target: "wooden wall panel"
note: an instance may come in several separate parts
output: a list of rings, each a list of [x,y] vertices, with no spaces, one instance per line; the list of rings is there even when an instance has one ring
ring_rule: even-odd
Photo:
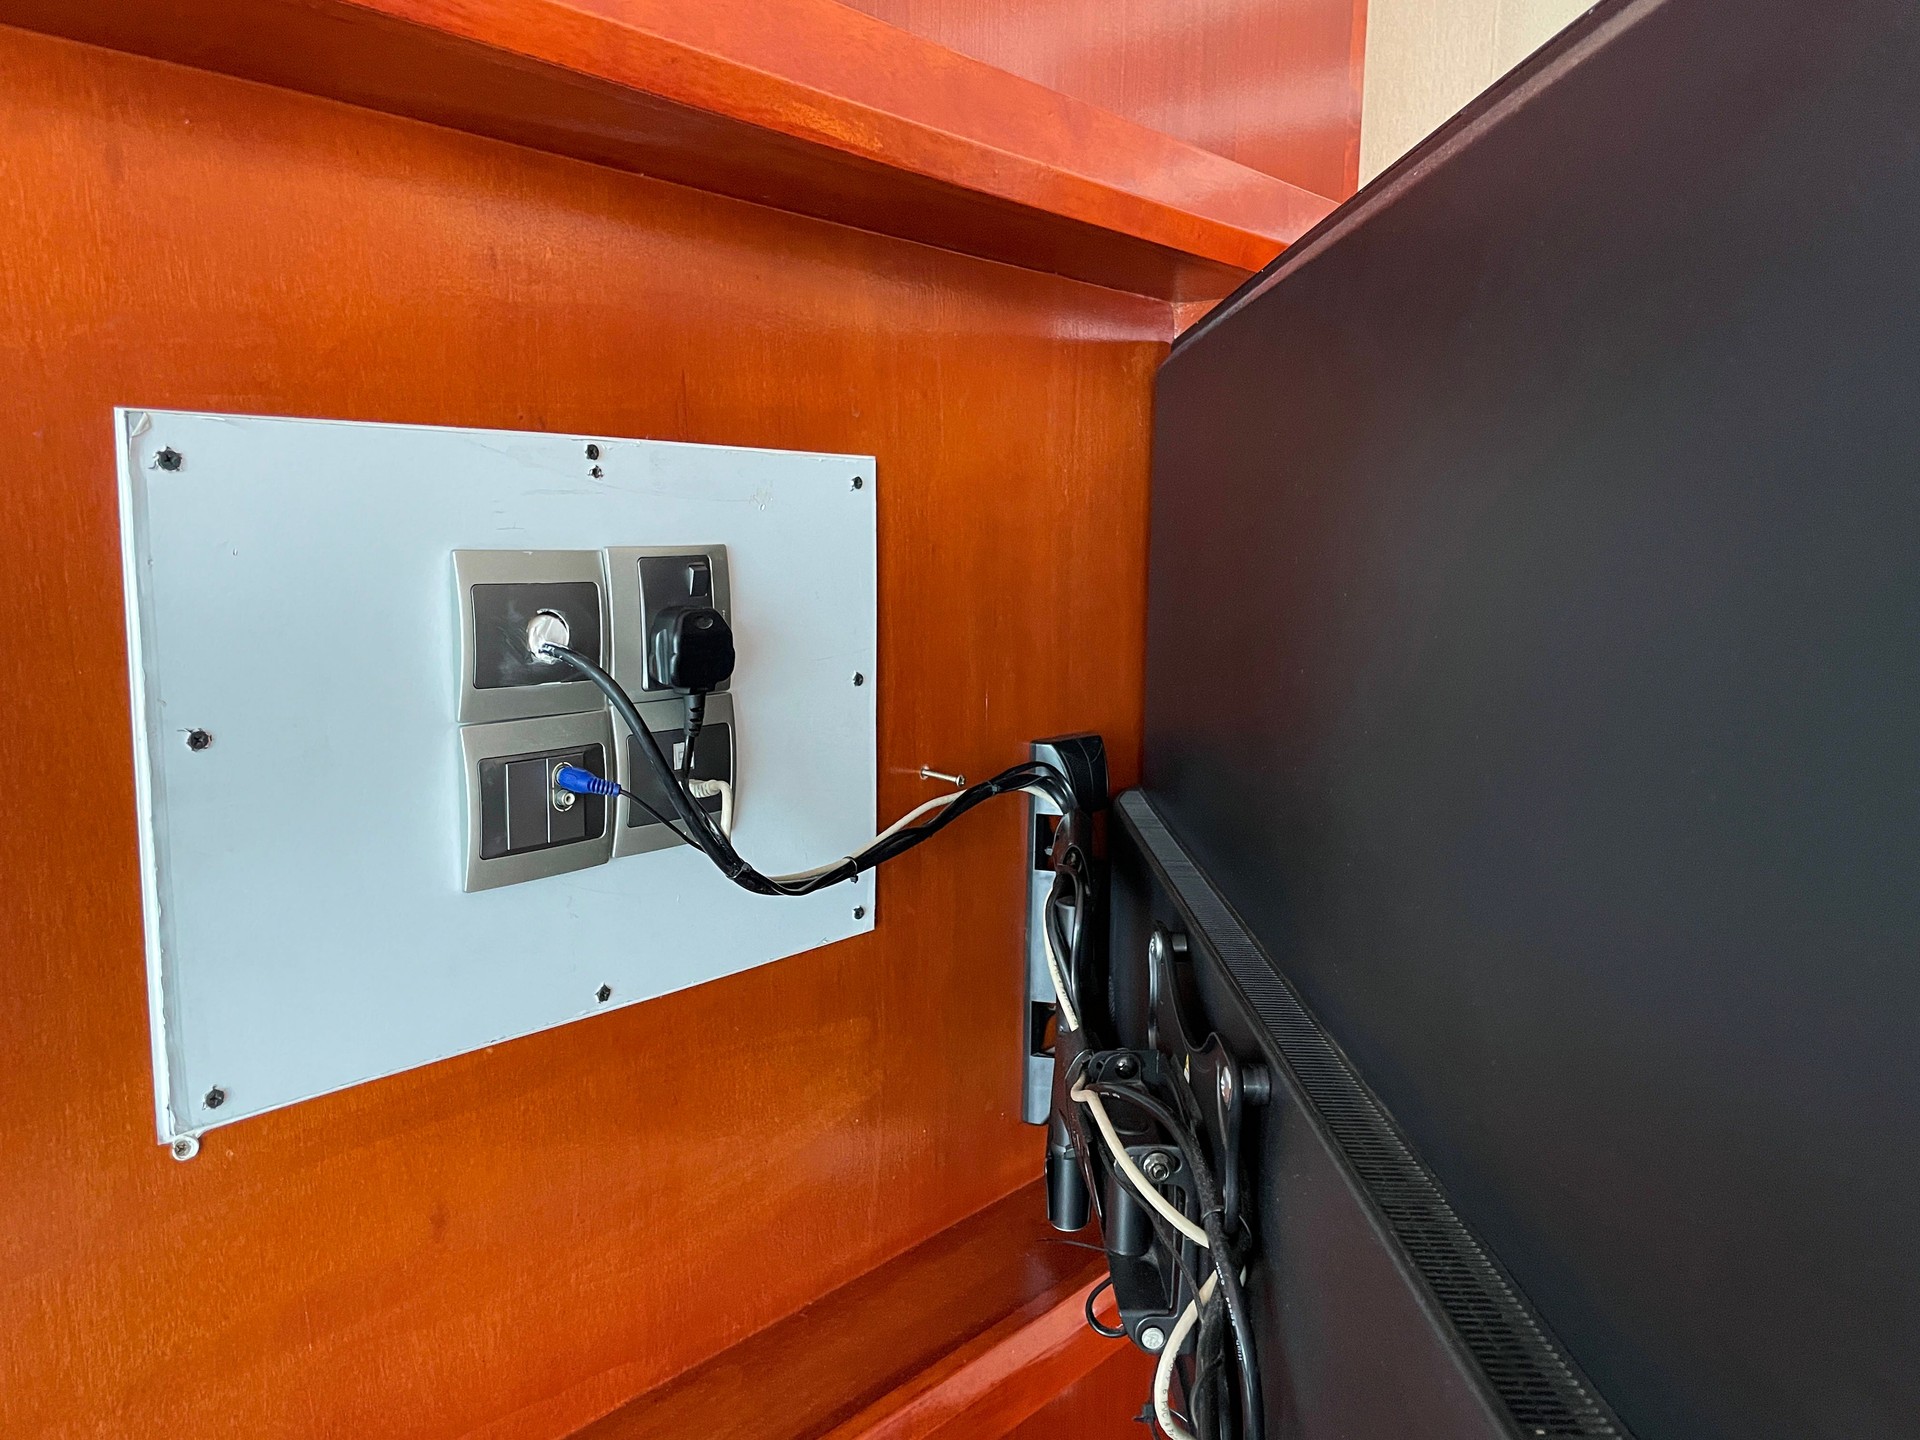
[[[1021,824],[1013,802],[987,808],[885,873],[875,935],[214,1132],[196,1161],[176,1164],[153,1141],[109,407],[124,404],[588,432],[876,453],[880,464],[882,810],[890,814],[931,792],[913,774],[922,762],[979,775],[1018,756],[1027,736],[1080,726],[1105,731],[1121,782],[1135,774],[1140,724],[1149,382],[1170,322],[1166,305],[812,221],[406,120],[11,30],[0,33],[0,428],[9,449],[0,498],[0,567],[17,620],[0,629],[0,763],[9,777],[0,869],[0,1434],[12,1437],[544,1437],[564,1433],[1032,1179],[1041,1138],[1016,1122]]]
[[[843,0],[862,11],[1069,95],[1338,201],[1353,193],[1358,183],[1361,89],[1368,0],[1033,0],[1012,6],[1001,0]]]
[[[1327,214],[1332,201],[827,0],[736,0],[691,6],[682,0],[142,0],[138,5],[102,5],[90,0],[0,0],[1,22],[463,129],[870,230],[1164,299],[1218,300]]]
[[[1009,1432],[1004,1440],[1143,1440],[1160,1432],[1139,1420],[1143,1407],[1149,1406],[1155,1359],[1126,1342],[1113,1341],[1111,1354],[1100,1365],[1061,1393],[1045,1407]]]

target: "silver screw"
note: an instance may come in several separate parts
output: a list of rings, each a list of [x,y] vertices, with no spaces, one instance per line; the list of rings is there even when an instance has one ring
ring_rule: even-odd
[[[1158,1325],[1147,1325],[1138,1334],[1139,1343],[1148,1351],[1156,1353],[1162,1350],[1166,1342],[1165,1332]]]
[[[190,1135],[183,1135],[173,1140],[170,1147],[170,1152],[174,1160],[184,1162],[192,1159],[198,1154],[200,1146],[197,1137]]]
[[[1161,1152],[1153,1152],[1144,1157],[1141,1167],[1147,1177],[1156,1183],[1165,1181],[1172,1173],[1172,1165],[1167,1155]]]
[[[956,788],[964,788],[966,784],[966,778],[963,774],[940,772],[922,764],[919,773],[923,780],[937,781],[948,784]]]

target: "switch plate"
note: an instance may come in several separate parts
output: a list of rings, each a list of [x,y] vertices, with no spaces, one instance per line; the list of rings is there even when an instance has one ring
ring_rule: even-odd
[[[164,1141],[758,966],[873,929],[881,880],[871,874],[805,898],[772,900],[742,891],[687,845],[481,891],[464,890],[467,804],[455,668],[463,627],[448,588],[453,552],[501,548],[599,553],[607,544],[686,549],[724,543],[741,664],[729,689],[744,735],[735,749],[739,851],[768,874],[789,872],[845,855],[876,831],[875,706],[886,680],[876,661],[875,521],[881,486],[872,458],[585,436],[154,411],[116,412],[138,825],[157,1131]],[[186,458],[177,471],[157,464],[166,448]],[[185,743],[194,728],[213,738],[198,750]]]
[[[563,810],[555,807],[550,776],[559,763],[576,764],[605,777],[614,753],[611,717],[602,711],[463,726],[460,730],[466,812],[464,890],[471,892],[548,877],[604,864],[611,857],[613,840],[606,800],[581,796]]]
[[[603,553],[615,679],[637,700],[646,695],[673,695],[675,691],[655,681],[650,645],[652,617],[671,604],[711,604],[732,627],[731,577],[726,545],[707,545],[608,547]],[[702,596],[687,580],[689,570],[703,565],[710,596]],[[730,680],[717,687],[720,693],[730,688]]]
[[[567,620],[570,646],[604,665],[607,621],[601,557],[596,551],[456,550],[453,555],[460,643],[458,654],[458,719],[467,723],[586,711],[603,704],[599,691],[563,663],[534,661],[528,649],[526,629],[537,613],[550,610]]]

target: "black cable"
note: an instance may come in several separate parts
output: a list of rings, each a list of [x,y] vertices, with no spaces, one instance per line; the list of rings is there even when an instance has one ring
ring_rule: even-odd
[[[785,881],[767,877],[742,858],[682,785],[623,687],[593,660],[564,646],[546,645],[544,651],[570,664],[601,691],[636,741],[636,750],[665,790],[677,815],[688,826],[688,837],[731,881],[754,893],[777,896],[806,895],[852,879],[924,842],[967,812],[995,796],[1032,788],[1043,790],[1064,812],[1073,809],[1074,797],[1064,777],[1053,767],[1036,761],[1015,766],[960,793],[926,823],[901,829],[815,875]]]
[[[689,838],[731,879],[749,889],[759,888],[740,879],[743,871],[750,869],[709,826],[703,813],[681,785],[624,688],[594,661],[570,648],[550,644],[542,648],[572,666],[600,689],[633,737],[636,751],[654,772],[679,818],[689,827]]]
[[[1218,1392],[1224,1377],[1225,1340],[1224,1303],[1217,1290],[1215,1295],[1201,1307],[1195,1354],[1195,1374],[1191,1405],[1195,1435],[1201,1440],[1223,1440],[1227,1417],[1222,1413],[1221,1398]]]
[[[1144,1211],[1164,1252],[1170,1257],[1185,1282],[1190,1295],[1197,1296],[1202,1282],[1186,1255],[1193,1242],[1172,1225],[1161,1212],[1148,1201],[1125,1171],[1109,1158],[1104,1166],[1115,1181],[1134,1196]],[[1069,1094],[1081,1083],[1080,1072],[1092,1055],[1084,1050],[1076,1059],[1068,1074],[1066,1088]],[[1121,1099],[1132,1100],[1135,1094],[1131,1090],[1101,1082],[1089,1087],[1100,1093],[1112,1093]],[[1091,1143],[1082,1127],[1078,1131],[1078,1143],[1089,1148]],[[1072,1107],[1076,1125],[1085,1106],[1081,1101]]]
[[[1088,1326],[1103,1337],[1111,1339],[1125,1339],[1129,1334],[1124,1326],[1110,1329],[1099,1321],[1095,1312],[1095,1301],[1103,1291],[1111,1289],[1114,1281],[1110,1272],[1107,1277],[1100,1282],[1089,1292],[1085,1304],[1085,1315]]]
[[[1194,1138],[1162,1103],[1138,1088],[1099,1081],[1091,1089],[1133,1105],[1165,1128],[1185,1159],[1200,1193],[1201,1223],[1207,1234],[1219,1287],[1231,1323],[1240,1375],[1240,1402],[1243,1434],[1251,1436],[1263,1435],[1263,1406],[1250,1314],[1225,1231],[1220,1192]]]
[[[683,785],[690,779],[695,756],[695,748],[704,725],[707,698],[705,694],[690,694],[685,697],[683,732],[684,743],[678,777]]]

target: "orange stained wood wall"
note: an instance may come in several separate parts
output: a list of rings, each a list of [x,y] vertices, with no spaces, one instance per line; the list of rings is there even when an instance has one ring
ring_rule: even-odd
[[[1169,328],[1166,304],[833,226],[424,124],[0,28],[0,564],[14,616],[0,645],[0,761],[8,777],[0,855],[0,1436],[546,1438],[564,1433],[1032,1180],[1041,1139],[1017,1121],[1022,833],[1017,804],[992,806],[885,873],[877,933],[693,990],[217,1130],[191,1164],[174,1163],[153,1139],[110,411],[117,404],[565,431],[877,454],[879,467],[881,811],[891,814],[932,793],[913,773],[922,763],[979,775],[1019,757],[1029,736],[1082,727],[1105,733],[1120,782],[1133,777],[1140,733],[1149,382]]]
[[[844,0],[861,10],[958,51],[1338,201],[1357,189],[1366,0],[1021,0]]]
[[[1006,1435],[1003,1440],[1148,1440],[1159,1433],[1140,1420],[1143,1408],[1148,1406],[1155,1366],[1152,1357],[1128,1345],[1116,1346],[1111,1356]]]

